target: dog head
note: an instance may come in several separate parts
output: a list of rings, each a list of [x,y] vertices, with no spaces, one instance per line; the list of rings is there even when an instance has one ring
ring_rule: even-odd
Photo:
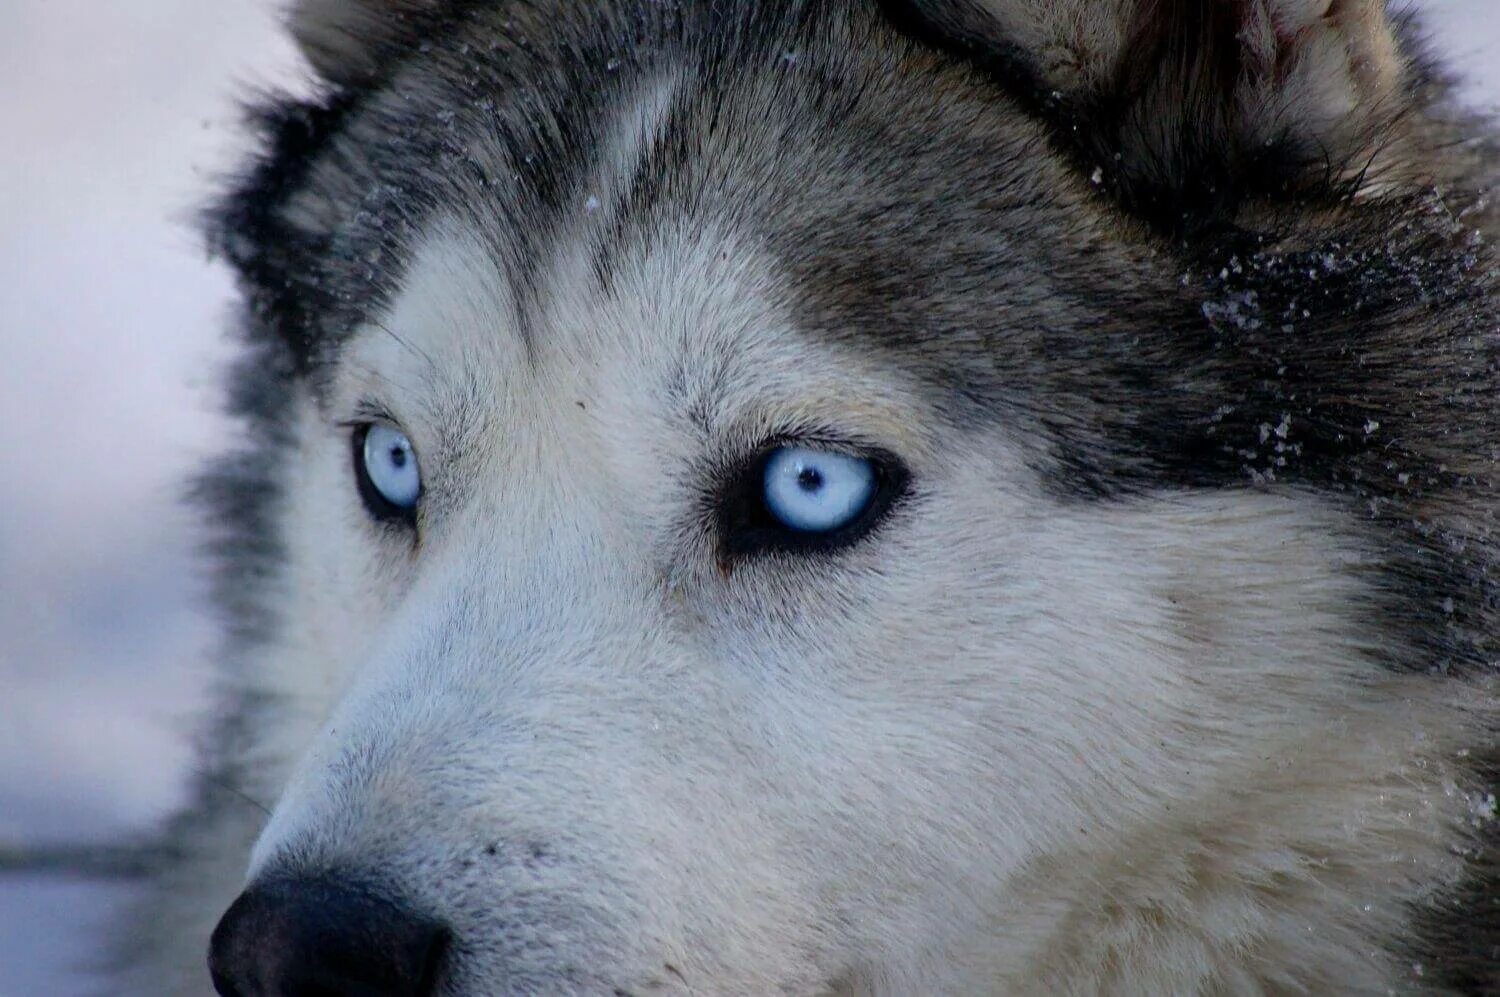
[[[1248,980],[1385,987],[1404,968],[1368,953],[1404,931],[1412,903],[1455,875],[1451,847],[1467,805],[1442,761],[1476,737],[1462,686],[1430,679],[1429,667],[1468,670],[1489,618],[1466,570],[1484,545],[1431,554],[1465,530],[1452,476],[1485,429],[1427,392],[1421,365],[1364,362],[1422,340],[1457,357],[1474,312],[1475,256],[1465,233],[1416,210],[1427,168],[1404,63],[1378,3],[1286,0],[1221,5],[1212,16],[1127,0],[698,5],[310,1],[294,24],[329,93],[268,119],[272,151],[220,213],[220,244],[245,275],[263,370],[245,376],[245,404],[258,413],[256,528],[274,541],[256,589],[253,693],[278,701],[293,772],[255,852],[250,885],[215,936],[214,972],[227,993],[370,985],[386,992],[812,992],[836,988],[971,992],[1047,979],[1065,987],[1179,990]]]

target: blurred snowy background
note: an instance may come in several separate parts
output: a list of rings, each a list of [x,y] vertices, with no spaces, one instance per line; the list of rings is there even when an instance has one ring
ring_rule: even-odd
[[[258,86],[304,86],[305,69],[277,28],[277,0],[6,0],[0,32],[0,476],[5,496],[0,521],[0,849],[26,843],[117,840],[150,825],[177,801],[186,767],[192,713],[203,700],[212,633],[204,612],[192,517],[177,502],[183,481],[232,429],[217,414],[216,385],[228,351],[223,333],[232,288],[225,268],[204,258],[190,217],[243,145],[236,127],[236,101]],[[84,994],[100,916],[126,886],[0,872],[0,997]],[[1439,45],[1471,80],[1470,99],[1479,106],[1500,106],[1500,0],[1420,0]]]
[[[206,260],[190,218],[241,145],[236,101],[256,86],[304,81],[297,54],[280,34],[272,0],[4,0],[0,32],[0,481],[7,482],[0,520],[0,848],[27,842],[116,839],[149,825],[174,804],[182,785],[192,711],[203,699],[211,632],[203,611],[192,518],[177,501],[186,477],[231,429],[219,416],[215,387],[228,351],[223,335],[232,287],[226,268]],[[0,997],[71,995],[88,991],[86,979],[68,970],[97,954],[93,927],[120,887],[0,873]]]

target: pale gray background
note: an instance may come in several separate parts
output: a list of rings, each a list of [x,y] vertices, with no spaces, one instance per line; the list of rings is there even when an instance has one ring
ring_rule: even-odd
[[[202,608],[193,522],[175,500],[187,475],[233,428],[216,416],[216,384],[228,350],[223,334],[231,287],[224,267],[206,260],[189,219],[243,143],[235,127],[237,100],[259,85],[303,86],[306,70],[278,31],[272,0],[4,0],[0,28],[0,620],[0,845],[68,839],[115,840],[147,826],[177,801],[189,758],[186,735],[203,694],[212,633]],[[87,982],[74,968],[97,952],[92,926],[120,888],[41,877],[0,876],[0,997],[83,993]],[[1441,46],[1474,81],[1471,100],[1486,106],[1500,101],[1500,0],[1424,0]]]

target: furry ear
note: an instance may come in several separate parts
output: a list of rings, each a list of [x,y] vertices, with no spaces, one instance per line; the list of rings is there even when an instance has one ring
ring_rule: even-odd
[[[298,0],[291,10],[289,21],[292,34],[315,70],[327,81],[341,87],[354,87],[367,83],[378,75],[390,55],[409,44],[451,4],[453,0]]]
[[[1254,187],[1283,192],[1363,177],[1396,115],[1405,68],[1383,0],[883,0],[929,37],[1006,76],[1043,113],[1061,125],[1064,140],[1082,156],[1082,165],[1137,207],[1159,215],[1210,210]]]

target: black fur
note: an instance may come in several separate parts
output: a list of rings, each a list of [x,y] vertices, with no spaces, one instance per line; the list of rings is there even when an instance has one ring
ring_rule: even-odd
[[[326,293],[306,278],[321,252],[326,252],[325,240],[310,239],[282,220],[288,199],[306,183],[308,170],[357,105],[355,95],[331,95],[320,101],[271,101],[249,113],[251,127],[261,134],[265,151],[227,197],[208,215],[211,247],[239,271],[256,327],[283,341],[303,373],[314,351],[316,320],[329,306]]]
[[[1027,112],[1049,124],[1055,148],[1085,174],[1094,173],[1122,208],[1168,235],[1199,236],[1236,212],[1246,200],[1264,194],[1314,205],[1340,202],[1356,192],[1364,178],[1342,179],[1365,161],[1407,109],[1404,105],[1382,109],[1370,119],[1368,139],[1352,149],[1330,149],[1288,127],[1268,143],[1248,145],[1235,133],[1232,94],[1242,72],[1240,36],[1244,4],[1165,0],[1140,5],[1126,49],[1133,54],[1108,81],[1085,93],[1059,90],[1041,74],[1033,55],[999,33],[977,0],[877,0],[889,19],[905,34],[955,57],[1004,87]]]

